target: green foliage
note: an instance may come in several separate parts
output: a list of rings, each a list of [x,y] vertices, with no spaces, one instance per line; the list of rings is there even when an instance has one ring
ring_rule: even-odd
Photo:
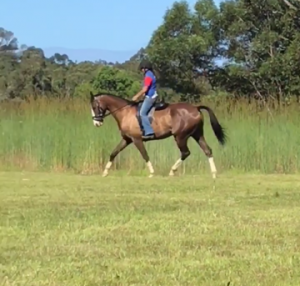
[[[163,23],[154,33],[147,48],[148,55],[153,61],[160,75],[160,82],[162,86],[173,88],[176,92],[183,93],[187,96],[180,99],[187,100],[194,95],[205,94],[209,91],[208,81],[213,89],[221,89],[239,96],[246,96],[266,100],[276,99],[278,103],[282,103],[282,97],[287,97],[293,94],[298,96],[300,91],[298,77],[300,66],[298,48],[300,44],[299,20],[300,14],[299,4],[286,1],[233,0],[220,2],[220,10],[209,0],[198,0],[195,5],[192,13],[186,1],[174,2],[173,7],[166,12]],[[216,60],[221,58],[224,62],[223,66],[216,66]]]
[[[98,91],[93,88],[92,84],[89,83],[89,82],[85,82],[75,87],[74,93],[74,97],[78,97],[81,98],[86,99],[88,94],[91,92],[95,93],[98,92]]]
[[[133,96],[141,88],[141,84],[131,76],[125,71],[113,67],[105,66],[100,69],[98,73],[92,81],[92,85],[93,89],[99,92],[111,92],[117,95],[122,96]]]
[[[231,89],[233,84],[242,79],[244,86],[244,90],[235,88],[234,90],[242,94],[255,93],[267,99],[275,95],[278,101],[281,102],[281,96],[287,96],[299,89],[289,83],[292,82],[297,85],[294,78],[299,71],[299,56],[296,47],[300,45],[299,21],[300,11],[291,9],[282,1],[260,1],[239,0],[235,1],[222,2],[220,6],[220,22],[222,29],[223,39],[227,46],[227,48],[224,54],[230,62],[225,68],[227,75],[228,81],[223,83],[223,87]]]
[[[75,63],[70,60],[67,55],[61,55],[56,53],[49,58],[45,57],[43,50],[35,47],[19,47],[17,41],[12,32],[0,28],[0,99],[11,99],[17,97],[24,99],[24,98],[33,96],[37,98],[42,95],[50,97],[87,97],[90,91],[99,92],[103,91],[108,92],[113,92],[123,96],[132,96],[137,92],[140,87],[141,78],[136,67],[135,70],[130,62],[131,71],[127,71],[128,63],[124,67],[118,63],[118,68],[110,67],[114,65],[104,61]],[[136,61],[136,57],[132,60]]]

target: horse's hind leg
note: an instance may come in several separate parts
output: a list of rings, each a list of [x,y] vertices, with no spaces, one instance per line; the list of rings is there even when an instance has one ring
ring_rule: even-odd
[[[171,168],[170,173],[169,171],[169,176],[174,176],[174,175],[178,168],[186,158],[190,155],[190,151],[187,145],[188,136],[183,137],[177,136],[176,135],[175,140],[179,149],[181,153],[181,157],[175,163]]]
[[[209,163],[213,179],[217,178],[216,177],[217,172],[213,157],[212,150],[205,140],[203,133],[203,126],[200,125],[199,129],[198,129],[191,135],[199,145],[200,147],[208,158]]]
[[[128,138],[122,138],[122,139],[112,152],[110,155],[110,159],[109,159],[108,163],[107,163],[102,175],[104,177],[108,175],[108,172],[116,156],[129,145],[132,143],[132,140]]]

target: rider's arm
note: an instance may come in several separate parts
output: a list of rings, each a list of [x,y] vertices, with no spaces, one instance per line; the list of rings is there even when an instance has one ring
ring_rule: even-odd
[[[144,79],[144,85],[142,89],[133,97],[133,100],[137,101],[146,93],[152,82],[152,78],[148,76],[147,75]]]

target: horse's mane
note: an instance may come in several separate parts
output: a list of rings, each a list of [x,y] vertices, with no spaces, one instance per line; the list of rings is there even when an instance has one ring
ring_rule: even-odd
[[[122,97],[115,94],[109,93],[99,93],[94,95],[95,97],[100,96],[108,96],[113,97],[115,98],[124,100],[126,103],[134,105],[135,103],[136,105],[136,102]]]

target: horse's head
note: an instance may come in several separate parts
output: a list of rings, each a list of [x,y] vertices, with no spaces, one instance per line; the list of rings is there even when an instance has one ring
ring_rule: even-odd
[[[101,103],[101,96],[97,96],[95,97],[92,92],[90,92],[90,96],[91,112],[94,126],[97,127],[103,126],[102,125],[106,110],[106,107],[102,101]]]

